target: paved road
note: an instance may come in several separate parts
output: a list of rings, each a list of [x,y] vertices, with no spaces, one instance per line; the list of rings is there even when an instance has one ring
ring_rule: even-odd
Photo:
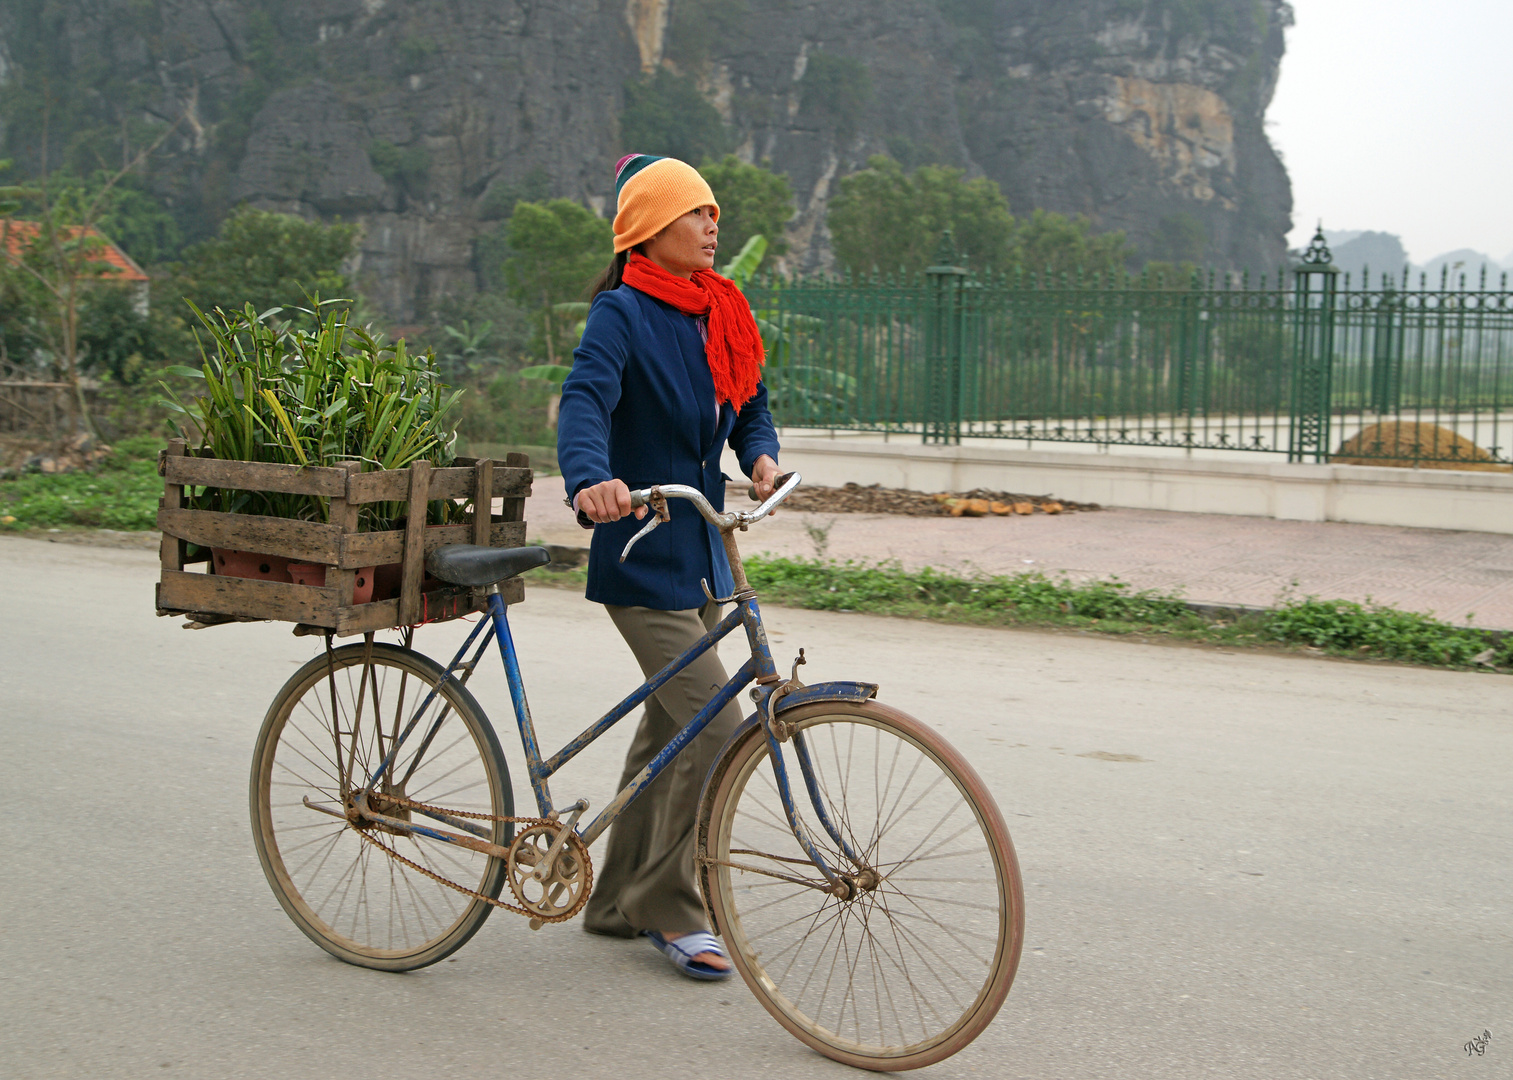
[[[1018,980],[997,1022],[971,1047],[926,1075],[1028,1078],[1404,1078],[1508,1076],[1513,1068],[1513,683],[1505,678],[773,609],[770,613],[781,652],[809,649],[808,677],[876,677],[886,701],[937,722],[977,765],[1002,805],[1019,849],[1029,899],[1027,945]],[[278,625],[245,625],[191,633],[151,614],[152,555],[1,538],[0,781],[11,820],[0,843],[0,1071],[5,1077],[658,1076],[839,1076],[850,1071],[811,1054],[777,1027],[740,985],[685,982],[643,944],[592,938],[571,925],[533,934],[520,919],[499,914],[452,962],[400,977],[343,966],[316,949],[283,916],[262,878],[249,837],[244,789],[254,734],[272,692],[315,648]],[[534,588],[515,618],[534,709],[546,736],[564,737],[635,678],[603,614],[567,592]],[[587,758],[577,791],[604,800],[622,743]],[[474,684],[505,734],[500,678],[490,671]],[[1467,1059],[1460,1046],[1486,1028],[1494,1034],[1484,1058]],[[438,653],[458,634],[448,627],[424,630],[421,642]]]

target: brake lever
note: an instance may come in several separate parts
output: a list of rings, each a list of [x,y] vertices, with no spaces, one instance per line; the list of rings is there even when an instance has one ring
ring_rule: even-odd
[[[620,564],[624,562],[635,544],[655,530],[662,523],[671,519],[667,506],[666,499],[658,487],[653,486],[644,504],[654,511],[649,521],[626,545],[619,559]]]

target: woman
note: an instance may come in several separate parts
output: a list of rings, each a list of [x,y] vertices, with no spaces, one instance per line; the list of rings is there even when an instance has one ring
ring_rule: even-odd
[[[749,307],[735,285],[715,272],[719,209],[710,187],[695,169],[676,159],[631,154],[617,164],[614,260],[593,287],[593,303],[560,400],[558,458],[570,503],[593,528],[586,597],[604,606],[648,679],[695,642],[719,619],[719,608],[704,596],[701,579],[720,597],[734,590],[729,566],[717,532],[686,501],[670,501],[671,521],[640,542],[625,564],[617,560],[646,510],[631,512],[629,489],[669,482],[697,487],[717,509],[723,508],[722,446],[728,442],[763,498],[773,490],[779,448],[760,377],[763,345]],[[644,934],[687,976],[714,980],[730,976],[730,961],[709,929],[694,872],[695,819],[701,786],[715,755],[742,718],[732,702],[620,817],[610,832],[606,858],[584,917],[590,932],[627,937]],[[711,649],[651,696],[625,763],[623,788],[729,678]]]

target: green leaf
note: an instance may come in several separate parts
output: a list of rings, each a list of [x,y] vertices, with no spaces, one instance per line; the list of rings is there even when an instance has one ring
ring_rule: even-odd
[[[739,288],[744,289],[751,278],[756,272],[768,248],[768,242],[762,234],[754,234],[747,241],[736,257],[721,270],[722,274],[733,281]]]
[[[571,368],[563,365],[546,364],[527,367],[520,370],[518,374],[524,378],[545,381],[560,386],[571,372]]]

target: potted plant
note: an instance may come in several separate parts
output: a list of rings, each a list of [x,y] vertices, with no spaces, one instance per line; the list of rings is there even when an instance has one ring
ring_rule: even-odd
[[[194,310],[201,324],[201,367],[170,367],[169,372],[199,380],[200,391],[186,400],[164,383],[176,426],[196,456],[309,467],[357,462],[361,471],[402,469],[421,459],[446,467],[455,460],[456,405],[462,393],[443,384],[433,353],[410,354],[403,339],[390,343],[351,321],[351,311],[317,299],[306,312],[310,325],[278,321],[279,308],[259,314],[249,305],[240,312]],[[330,522],[328,497],[197,487],[185,493],[193,509]],[[288,560],[215,549],[212,560],[216,573],[292,581]],[[363,506],[359,529],[379,532],[395,528],[406,513],[405,503],[374,503]],[[437,524],[463,520],[460,506],[434,502],[428,512]],[[300,584],[324,584],[324,570],[299,564]],[[393,577],[366,567],[358,575],[371,591],[373,580]]]

